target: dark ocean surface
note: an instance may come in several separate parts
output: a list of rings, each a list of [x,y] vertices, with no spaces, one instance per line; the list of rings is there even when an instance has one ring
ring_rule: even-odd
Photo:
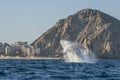
[[[32,60],[28,59],[0,59],[0,80],[120,80],[120,60],[99,60],[95,63],[71,63],[65,62],[62,60],[46,60],[48,59],[42,60],[36,59]]]

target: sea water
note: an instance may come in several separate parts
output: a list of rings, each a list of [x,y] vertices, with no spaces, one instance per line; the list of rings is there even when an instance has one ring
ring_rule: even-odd
[[[45,60],[37,59],[32,59],[34,60],[26,59],[0,59],[0,80],[120,80],[120,60],[99,60],[95,63],[82,63],[64,62],[63,60],[53,59],[43,59]]]

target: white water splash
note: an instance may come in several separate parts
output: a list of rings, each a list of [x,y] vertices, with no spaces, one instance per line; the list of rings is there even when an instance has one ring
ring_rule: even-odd
[[[67,62],[80,62],[93,63],[95,62],[95,57],[91,50],[87,49],[86,49],[79,44],[77,43],[72,42],[65,40],[61,40],[60,43],[63,49],[63,55],[64,53],[63,59]]]

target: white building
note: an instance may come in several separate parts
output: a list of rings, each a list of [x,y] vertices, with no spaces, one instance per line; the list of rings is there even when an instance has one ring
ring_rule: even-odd
[[[35,56],[35,53],[33,52],[33,48],[32,48],[29,46],[22,46],[22,51],[25,57],[26,56],[30,57],[31,56]]]
[[[11,47],[10,46],[6,46],[5,49],[5,54],[7,55],[11,53]]]

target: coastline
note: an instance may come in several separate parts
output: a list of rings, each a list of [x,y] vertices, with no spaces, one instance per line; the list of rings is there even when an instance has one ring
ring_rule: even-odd
[[[37,59],[43,60],[46,59],[59,59],[61,58],[49,57],[10,57],[6,56],[8,57],[0,57],[0,59],[34,59],[32,60]]]

